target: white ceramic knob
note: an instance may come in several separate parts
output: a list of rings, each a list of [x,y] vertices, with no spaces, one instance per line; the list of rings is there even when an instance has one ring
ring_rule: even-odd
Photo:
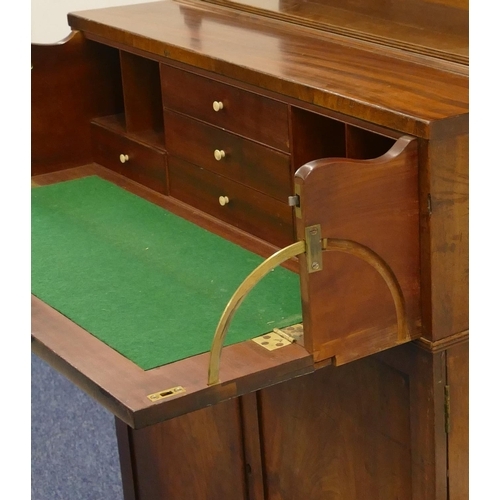
[[[215,151],[214,149],[214,156],[217,161],[219,161],[225,157],[225,152],[224,150],[220,150],[216,149]]]
[[[220,101],[214,101],[213,103],[213,107],[214,111],[218,112],[219,111],[223,109],[223,103]]]
[[[120,157],[119,158],[121,163],[125,163],[129,160],[129,156],[125,154],[120,154]]]
[[[219,199],[219,204],[222,206],[224,206],[229,203],[229,198],[226,196],[220,196]]]

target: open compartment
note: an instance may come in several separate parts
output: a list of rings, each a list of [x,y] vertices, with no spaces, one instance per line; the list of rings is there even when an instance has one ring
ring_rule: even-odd
[[[120,51],[120,57],[124,102],[125,128],[126,132],[142,138],[153,146],[164,147],[163,121],[159,63],[124,51]]]
[[[396,139],[393,132],[387,132],[387,136],[380,130],[374,131],[307,110],[291,107],[292,153],[294,170],[311,161],[321,158],[349,158],[366,160],[380,157],[390,150],[395,143]]]
[[[319,114],[295,107],[291,107],[290,119],[291,123],[292,151],[292,166],[294,171],[308,162],[319,158],[332,157],[345,157],[345,124],[341,122]]]
[[[111,49],[116,51],[118,77],[120,81],[120,87],[116,89],[117,95],[121,101],[121,105],[117,112],[104,116],[100,114],[94,117],[93,123],[113,131],[129,137],[134,140],[164,150],[163,118],[162,113],[159,66],[157,62],[127,52]]]
[[[395,143],[396,139],[389,137],[361,128],[346,124],[346,128],[345,132],[346,141],[345,158],[362,159],[370,159],[377,158],[388,152]]]
[[[161,193],[167,193],[166,167],[159,67],[158,62],[123,51],[115,50],[119,63],[118,71],[121,83],[119,93],[122,103],[120,112],[110,115],[94,117],[91,124],[93,161]]]

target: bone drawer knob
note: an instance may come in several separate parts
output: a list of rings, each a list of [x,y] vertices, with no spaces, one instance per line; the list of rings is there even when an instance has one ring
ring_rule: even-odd
[[[225,155],[226,155],[224,150],[220,150],[216,149],[215,151],[214,149],[214,156],[217,161],[219,161],[225,157]]]
[[[226,196],[220,196],[219,199],[219,204],[222,206],[224,206],[229,203],[229,198]]]
[[[120,154],[120,157],[119,158],[121,163],[125,163],[129,160],[129,156],[125,154]]]
[[[220,101],[214,101],[213,103],[213,107],[214,111],[218,112],[219,111],[223,109],[223,103]]]

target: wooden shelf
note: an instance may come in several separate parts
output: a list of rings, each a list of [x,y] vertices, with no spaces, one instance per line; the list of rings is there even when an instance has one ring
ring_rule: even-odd
[[[162,151],[165,151],[163,130],[154,130],[150,129],[131,132],[127,130],[124,112],[119,114],[95,118],[91,121],[113,132],[127,137],[135,141],[145,145],[154,147]]]

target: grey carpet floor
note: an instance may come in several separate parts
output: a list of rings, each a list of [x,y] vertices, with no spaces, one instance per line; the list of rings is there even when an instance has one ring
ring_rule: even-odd
[[[114,425],[114,417],[79,389],[34,355],[32,355],[31,374],[31,480],[32,500],[123,500],[121,478]]]

